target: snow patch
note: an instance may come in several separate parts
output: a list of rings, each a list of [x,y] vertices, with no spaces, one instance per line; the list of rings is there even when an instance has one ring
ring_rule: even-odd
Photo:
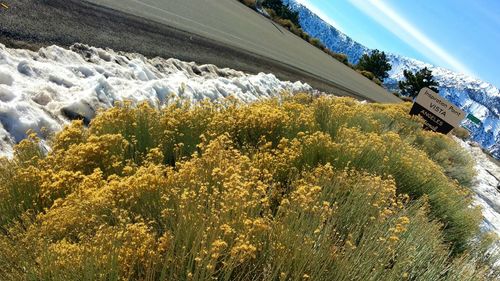
[[[482,150],[477,143],[469,142],[465,142],[457,138],[454,138],[463,148],[471,154],[475,162],[475,167],[477,174],[472,183],[472,190],[475,194],[475,201],[474,205],[481,207],[484,220],[482,224],[482,230],[489,232],[495,232],[500,238],[500,167],[489,158]],[[493,247],[492,251],[498,251],[500,248],[500,241],[498,241],[497,245]]]
[[[13,80],[12,76],[8,73],[2,70],[0,70],[0,84],[7,85],[7,86],[11,86],[13,82]]]
[[[81,119],[87,124],[95,117],[97,110],[112,107],[115,103],[127,100],[134,103],[147,102],[156,108],[160,108],[179,98],[197,102],[205,99],[214,100],[233,96],[245,102],[250,102],[279,95],[283,92],[294,93],[303,92],[312,93],[316,92],[307,83],[280,81],[272,74],[261,73],[253,75],[231,69],[217,67],[213,65],[199,65],[174,59],[153,58],[149,59],[139,54],[123,53],[76,44],[67,49],[56,46],[42,48],[37,52],[19,49],[9,49],[0,43],[0,155],[11,156],[13,145],[25,138],[28,130],[38,133],[40,137],[61,130],[65,124],[74,119]]]

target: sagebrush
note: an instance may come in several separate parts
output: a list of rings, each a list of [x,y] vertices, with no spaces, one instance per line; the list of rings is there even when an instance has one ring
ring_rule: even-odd
[[[178,104],[159,110],[144,104],[136,107],[126,103],[99,114],[89,127],[75,121],[51,140],[51,152],[46,153],[35,135],[17,145],[14,159],[2,159],[0,167],[0,280],[488,280],[496,276],[484,251],[488,245],[479,233],[480,210],[471,208],[471,195],[466,187],[473,175],[467,158],[457,145],[441,136],[421,130],[421,120],[408,116],[409,105],[360,104],[352,99],[298,95],[293,97],[287,96],[246,105],[230,100],[222,103]]]

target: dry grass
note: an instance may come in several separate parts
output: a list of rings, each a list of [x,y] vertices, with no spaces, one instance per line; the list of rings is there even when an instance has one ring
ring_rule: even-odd
[[[460,127],[458,127],[454,129],[453,128],[452,133],[453,135],[465,141],[466,139],[467,141],[470,137],[470,133],[467,129]]]

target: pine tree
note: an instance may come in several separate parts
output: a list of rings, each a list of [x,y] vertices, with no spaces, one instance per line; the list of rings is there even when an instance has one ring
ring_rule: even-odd
[[[426,67],[414,73],[405,69],[403,73],[405,80],[398,83],[402,95],[408,96],[413,98],[416,97],[422,88],[426,87],[438,93],[439,89],[438,90],[439,85],[434,79],[433,74],[432,76],[432,71]]]
[[[370,55],[364,54],[360,59],[356,67],[359,70],[364,71],[368,71],[374,74],[376,78],[382,81],[388,77],[388,72],[393,68],[388,61],[387,57],[385,53],[378,50],[373,50]]]

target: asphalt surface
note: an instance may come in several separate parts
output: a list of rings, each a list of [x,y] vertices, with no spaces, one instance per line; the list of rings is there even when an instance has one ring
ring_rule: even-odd
[[[86,1],[70,0],[3,0],[11,8],[0,11],[0,42],[10,46],[35,48],[52,44],[67,46],[79,42],[103,48],[107,47],[117,50],[141,53],[149,57],[155,56],[170,57],[201,63],[211,63],[223,67],[228,67],[253,73],[260,72],[271,72],[281,79],[294,81],[301,80],[323,91],[339,95],[346,95],[377,102],[399,102],[400,100],[346,66],[269,20],[234,0],[90,0]]]

